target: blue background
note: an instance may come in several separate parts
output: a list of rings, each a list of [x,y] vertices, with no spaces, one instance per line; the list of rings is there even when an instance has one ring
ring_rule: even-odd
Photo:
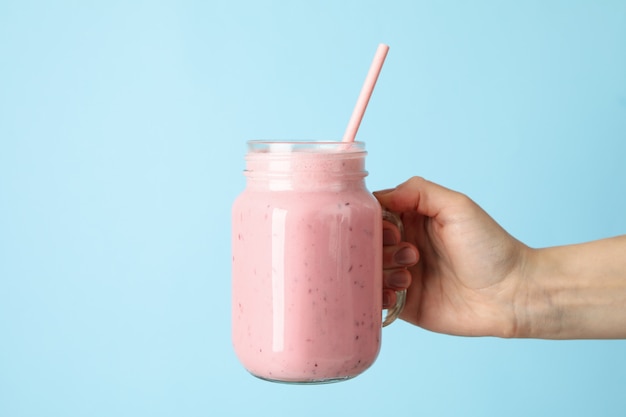
[[[473,339],[434,334],[401,322],[384,330],[384,345],[377,363],[361,377],[340,384],[304,387],[270,384],[250,377],[236,361],[230,343],[230,204],[244,186],[243,159],[247,139],[340,139],[376,48],[381,41],[392,46],[358,136],[368,147],[369,189],[389,188],[416,174],[469,194],[512,234],[533,247],[572,243],[626,233],[626,2],[620,1],[289,1],[160,1],[44,2],[4,0],[0,2],[0,416],[90,416],[365,415],[520,416],[524,415],[623,416],[626,412],[626,341],[564,341]]]

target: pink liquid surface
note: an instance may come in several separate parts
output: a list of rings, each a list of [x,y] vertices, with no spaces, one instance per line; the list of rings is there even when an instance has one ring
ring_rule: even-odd
[[[345,379],[358,375],[373,363],[380,349],[382,272],[381,257],[381,210],[377,202],[365,188],[362,180],[340,185],[328,175],[328,162],[321,157],[317,162],[308,155],[305,162],[309,168],[317,163],[325,166],[318,173],[292,179],[290,184],[283,187],[266,183],[249,186],[236,200],[233,207],[233,287],[232,314],[233,342],[237,356],[249,372],[261,378],[290,382],[316,382]],[[330,169],[342,169],[337,162],[332,162]]]

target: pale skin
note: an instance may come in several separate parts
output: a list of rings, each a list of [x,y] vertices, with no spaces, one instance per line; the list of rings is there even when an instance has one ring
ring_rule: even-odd
[[[467,196],[415,176],[394,189],[374,193],[383,207],[400,214],[404,224],[405,236],[401,239],[399,230],[390,223],[384,222],[384,306],[395,303],[395,290],[407,289],[407,303],[400,317],[408,322],[435,332],[464,336],[490,336],[510,338],[571,339],[611,339],[626,338],[626,235],[579,244],[544,248],[531,248],[513,237]]]

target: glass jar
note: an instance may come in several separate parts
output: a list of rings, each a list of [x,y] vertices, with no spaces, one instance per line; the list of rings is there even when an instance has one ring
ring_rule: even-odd
[[[374,363],[380,349],[382,297],[382,209],[365,184],[365,145],[360,142],[284,142],[250,141],[246,158],[247,187],[234,203],[232,210],[232,335],[234,347],[239,360],[250,373],[266,380],[295,383],[319,383],[348,379],[361,373]]]

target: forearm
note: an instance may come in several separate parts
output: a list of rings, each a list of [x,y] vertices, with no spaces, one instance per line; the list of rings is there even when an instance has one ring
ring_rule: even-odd
[[[524,289],[521,293],[518,311],[523,311],[519,336],[526,337],[550,339],[589,339],[626,338],[626,235],[618,237],[590,242],[584,244],[529,250],[524,267]]]

